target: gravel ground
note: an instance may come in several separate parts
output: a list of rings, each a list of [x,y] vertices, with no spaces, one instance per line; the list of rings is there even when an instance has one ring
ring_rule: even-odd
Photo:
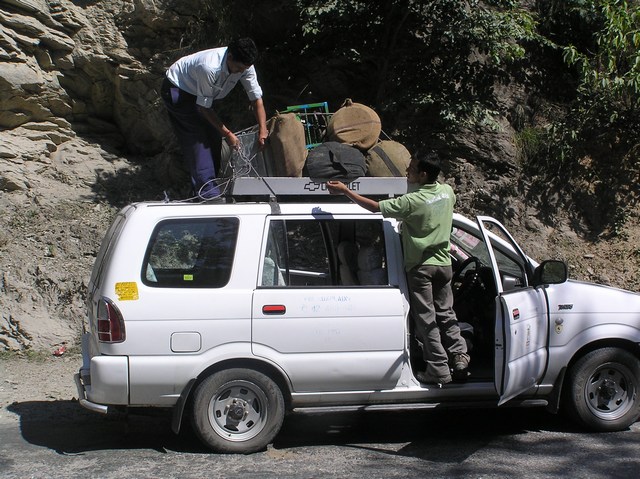
[[[83,362],[79,353],[66,353],[59,357],[42,355],[32,358],[22,357],[14,355],[5,355],[0,358],[0,422],[9,421],[18,421],[19,417],[6,409],[13,404],[34,401],[48,401],[71,400],[78,397],[73,379],[74,374]]]

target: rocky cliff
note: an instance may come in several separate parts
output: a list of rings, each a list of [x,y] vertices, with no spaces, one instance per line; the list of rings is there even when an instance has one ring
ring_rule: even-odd
[[[197,9],[206,7],[206,2],[158,0],[95,1],[89,0],[0,0],[0,350],[42,349],[75,344],[83,327],[85,287],[100,241],[116,210],[130,201],[158,199],[180,172],[174,166],[172,136],[157,90],[165,67],[183,51],[183,37],[198,20]],[[534,257],[560,257],[570,262],[572,276],[638,290],[640,283],[638,276],[638,214],[631,216],[626,236],[610,241],[586,240],[574,233],[567,218],[559,215],[547,221],[525,201],[526,178],[519,176],[513,126],[505,117],[501,131],[470,132],[457,138],[448,173],[458,192],[460,211],[467,212],[499,213]],[[330,88],[340,96],[349,92],[337,75],[331,76],[331,67],[302,62],[318,82],[313,89]],[[287,102],[287,90],[300,91],[305,84],[288,84],[289,79],[277,77],[277,72],[270,72],[270,82],[282,86],[266,92],[265,103]],[[510,112],[523,101],[518,89],[503,92],[504,110]],[[282,30],[276,21],[261,20],[267,36]]]
[[[157,40],[161,51],[164,34],[190,19],[178,12],[161,9],[161,2],[145,1],[99,2],[87,1],[3,0],[0,4],[0,279],[0,349],[40,348],[76,340],[82,324],[84,289],[100,239],[116,208],[126,202],[152,195],[144,190],[155,179],[139,174],[139,166],[131,160],[142,152],[150,157],[164,149],[168,126],[162,109],[158,108],[157,87],[160,75],[154,68],[154,59],[144,57],[144,43]],[[133,36],[137,49],[129,46],[126,34]]]

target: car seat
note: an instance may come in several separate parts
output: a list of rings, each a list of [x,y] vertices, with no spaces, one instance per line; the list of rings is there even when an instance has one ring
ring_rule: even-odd
[[[368,245],[360,248],[358,252],[357,273],[359,284],[366,285],[383,285],[388,283],[386,270],[383,264],[383,256],[381,247],[376,245]]]
[[[341,241],[337,247],[337,251],[339,263],[339,270],[340,284],[345,285],[359,285],[357,270],[358,268],[358,247],[354,242],[348,241]]]

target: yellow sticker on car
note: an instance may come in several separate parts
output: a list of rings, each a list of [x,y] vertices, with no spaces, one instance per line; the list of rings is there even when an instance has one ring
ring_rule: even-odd
[[[138,300],[139,298],[138,290],[136,282],[118,282],[115,286],[115,292],[118,297],[120,301],[134,300]]]
[[[183,276],[183,280],[186,281],[193,281],[193,279],[194,279],[192,274],[184,274]]]

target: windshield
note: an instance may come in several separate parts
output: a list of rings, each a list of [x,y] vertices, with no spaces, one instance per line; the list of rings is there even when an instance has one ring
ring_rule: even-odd
[[[454,226],[452,230],[451,239],[451,255],[458,261],[462,262],[470,257],[477,257],[483,265],[488,266],[491,264],[489,254],[486,246],[483,240],[478,233],[469,228],[465,228],[458,226]],[[505,273],[516,277],[520,277],[524,275],[524,267],[516,254],[505,246],[493,244],[497,263],[501,273]]]

